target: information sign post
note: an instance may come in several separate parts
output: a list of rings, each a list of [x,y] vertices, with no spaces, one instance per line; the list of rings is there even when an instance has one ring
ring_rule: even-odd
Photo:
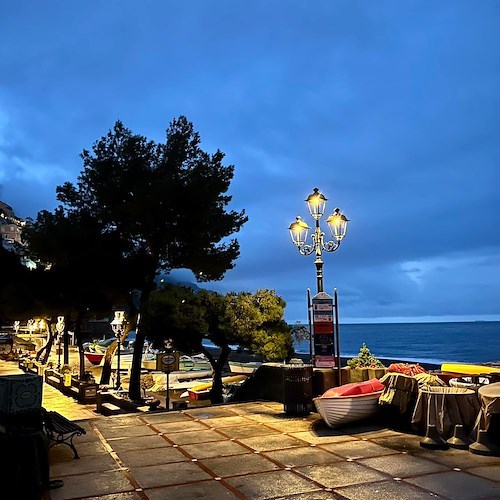
[[[314,366],[318,368],[335,368],[335,350],[333,314],[333,298],[324,292],[320,292],[312,298],[312,307],[314,338]]]
[[[166,372],[166,406],[167,412],[170,408],[169,381],[169,376],[170,372],[179,370],[179,352],[164,352],[157,354],[157,370]]]

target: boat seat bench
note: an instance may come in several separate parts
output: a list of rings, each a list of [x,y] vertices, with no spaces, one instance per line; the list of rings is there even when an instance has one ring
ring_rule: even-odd
[[[43,413],[43,423],[45,431],[49,439],[49,448],[58,444],[66,444],[73,450],[74,456],[76,459],[80,458],[76,449],[73,443],[73,438],[87,433],[82,427],[55,411],[46,411],[44,408]]]

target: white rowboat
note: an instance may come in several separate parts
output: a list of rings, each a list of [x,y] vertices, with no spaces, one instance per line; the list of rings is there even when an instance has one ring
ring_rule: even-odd
[[[373,392],[374,393],[332,397],[319,397],[314,399],[314,403],[319,413],[327,425],[332,428],[348,423],[369,418],[375,415],[379,409],[378,400],[383,391]]]
[[[245,375],[251,374],[261,366],[263,362],[244,362],[228,361],[228,363],[231,373],[238,374],[247,374]]]

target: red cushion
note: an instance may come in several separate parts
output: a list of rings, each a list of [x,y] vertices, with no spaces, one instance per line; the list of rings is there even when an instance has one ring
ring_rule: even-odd
[[[367,394],[380,391],[384,389],[384,385],[377,379],[375,378],[368,381],[361,382],[357,383],[351,383],[332,388],[326,391],[321,397],[326,398],[336,397],[343,396],[349,396],[363,394]]]

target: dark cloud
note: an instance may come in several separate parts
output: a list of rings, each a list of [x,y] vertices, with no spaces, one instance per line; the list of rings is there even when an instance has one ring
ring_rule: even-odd
[[[352,219],[347,239],[334,255],[325,255],[325,288],[339,288],[343,318],[478,317],[500,315],[497,304],[500,269],[500,200],[498,196],[500,147],[497,137],[500,124],[499,6],[496,0],[424,2],[363,2],[320,0],[311,4],[296,0],[283,3],[191,0],[183,3],[149,3],[121,2],[119,11],[114,3],[5,5],[0,24],[0,196],[24,217],[55,206],[55,185],[75,180],[81,167],[80,152],[105,133],[119,117],[134,131],[160,141],[171,118],[185,113],[200,132],[205,149],[222,149],[236,169],[231,192],[233,209],[246,209],[250,219],[239,235],[242,256],[224,281],[212,285],[222,291],[273,287],[287,299],[289,319],[305,319],[305,289],[316,287],[313,258],[300,256],[290,243],[287,228],[297,215],[308,217],[304,199],[317,185],[329,199],[329,211],[338,206]]]

